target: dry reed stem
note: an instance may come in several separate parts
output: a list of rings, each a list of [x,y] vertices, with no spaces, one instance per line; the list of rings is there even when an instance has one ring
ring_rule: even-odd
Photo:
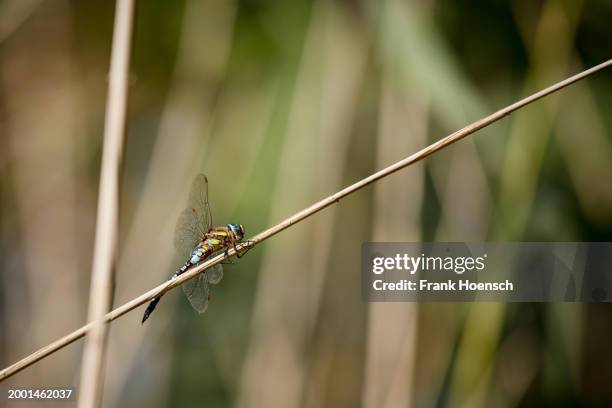
[[[88,318],[92,322],[89,336],[85,345],[81,373],[81,389],[79,393],[78,406],[84,408],[100,406],[102,394],[108,324],[105,316],[111,308],[113,291],[113,275],[116,264],[118,225],[119,189],[119,179],[123,153],[127,98],[127,90],[134,9],[134,0],[118,0],[116,4],[114,29],[111,56],[103,151],[101,168],[95,241]]]
[[[408,157],[393,164],[325,198],[262,232],[240,245],[214,257],[205,262],[190,269],[175,279],[167,281],[119,307],[105,315],[105,321],[109,322],[129,312],[153,298],[170,290],[197,276],[198,274],[232,256],[238,251],[252,247],[329,206],[338,202],[343,198],[378,180],[396,172],[429,156],[438,151],[495,122],[515,111],[539,99],[611,66],[612,59],[610,59],[518,101],[447,136]],[[8,367],[0,371],[0,382],[29,366],[82,337],[86,335],[92,328],[94,324],[90,322],[84,326],[46,346]]]

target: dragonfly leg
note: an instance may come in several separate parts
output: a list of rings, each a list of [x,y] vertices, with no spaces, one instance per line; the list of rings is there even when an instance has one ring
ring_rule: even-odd
[[[224,256],[226,256],[227,258],[221,263],[224,264],[232,264],[234,263],[230,257],[229,256],[228,258],[228,253],[230,248],[229,247],[224,250]]]
[[[236,254],[238,258],[242,258],[253,246],[254,242],[249,240],[244,242],[250,245],[246,248],[246,250],[241,254],[240,254],[236,247],[235,243],[234,246],[234,248],[236,252]]]

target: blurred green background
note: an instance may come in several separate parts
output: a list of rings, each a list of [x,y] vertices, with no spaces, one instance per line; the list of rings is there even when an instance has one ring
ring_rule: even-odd
[[[215,287],[207,314],[197,316],[178,289],[165,296],[152,318],[141,327],[142,307],[111,324],[103,406],[112,407],[256,407],[603,406],[612,404],[612,307],[606,304],[362,303],[360,289],[360,250],[362,241],[612,241],[612,73],[608,70],[524,109],[421,163],[368,187],[257,247],[237,263],[227,266],[224,281]],[[553,82],[612,57],[612,5],[608,0],[424,1],[310,1],[156,0],[138,2],[132,64],[126,151],[121,202],[120,249],[114,305],[122,304],[165,280],[180,263],[172,246],[173,227],[196,173],[208,174],[214,223],[242,222],[250,235],[467,124]],[[7,0],[0,2],[0,364],[6,366],[85,323],[89,285],[114,2]],[[80,341],[5,381],[3,387],[78,386],[82,345]]]

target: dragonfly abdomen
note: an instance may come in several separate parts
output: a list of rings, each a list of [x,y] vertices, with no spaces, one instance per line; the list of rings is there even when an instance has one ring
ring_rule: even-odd
[[[141,323],[144,323],[155,309],[160,300],[162,295],[153,298],[149,303],[144,313]],[[182,265],[179,269],[175,271],[171,278],[171,279],[175,279],[183,273],[187,271],[190,267],[194,265],[190,260]]]
[[[207,239],[202,245],[198,247],[192,252],[191,257],[188,263],[192,265],[198,264],[210,256],[215,250],[215,245],[211,245],[208,241],[211,239]]]
[[[177,277],[188,270],[193,264],[189,261],[187,261],[172,275],[171,279],[173,279]]]

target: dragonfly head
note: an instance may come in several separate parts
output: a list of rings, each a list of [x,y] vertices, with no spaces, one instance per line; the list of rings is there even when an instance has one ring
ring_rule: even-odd
[[[237,241],[241,241],[244,237],[244,229],[242,225],[241,224],[237,224],[231,223],[232,224],[228,224],[228,226],[229,230],[233,233]]]

